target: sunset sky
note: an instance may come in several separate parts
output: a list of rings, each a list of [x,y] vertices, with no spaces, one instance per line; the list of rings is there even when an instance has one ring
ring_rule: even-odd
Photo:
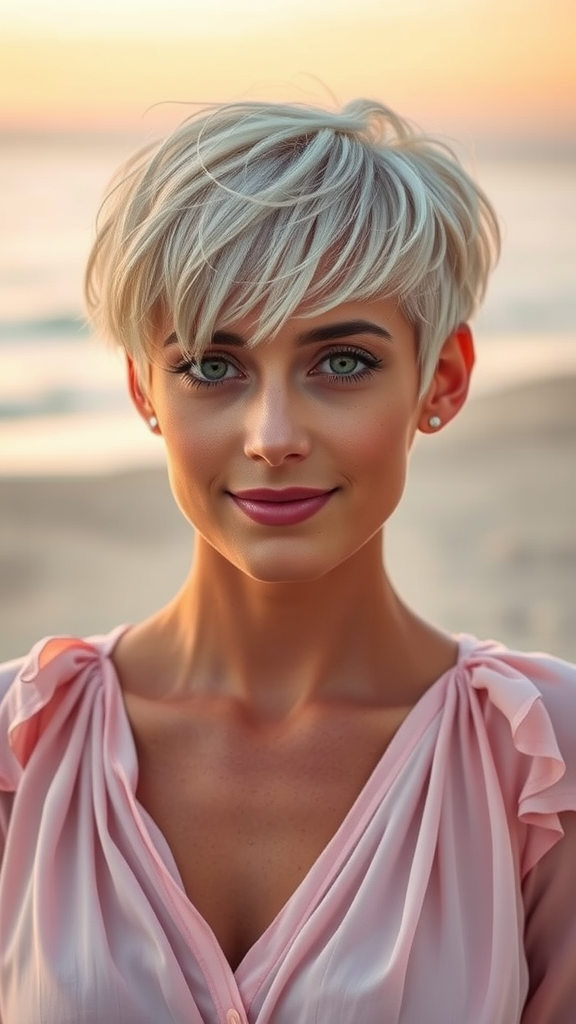
[[[1,0],[0,79],[1,106],[0,127],[7,129],[145,129],[163,119],[178,118],[174,105],[148,109],[166,101],[186,102],[248,97],[329,101],[330,90],[340,100],[360,94],[375,96],[433,128],[513,138],[565,139],[576,135],[575,0],[255,0]]]

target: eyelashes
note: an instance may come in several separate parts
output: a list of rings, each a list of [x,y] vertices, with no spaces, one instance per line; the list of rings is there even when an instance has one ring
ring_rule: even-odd
[[[375,357],[363,350],[350,347],[339,347],[325,354],[312,372],[313,376],[325,375],[330,382],[342,384],[353,383],[371,376],[382,364],[382,360]],[[333,364],[328,371],[323,371],[319,368],[324,364]],[[362,364],[361,368],[352,368],[349,363]]]
[[[314,378],[322,378],[330,384],[345,385],[353,384],[370,377],[382,366],[382,360],[363,350],[348,346],[339,346],[322,355],[309,374]],[[245,375],[235,362],[227,354],[214,352],[204,355],[199,361],[189,360],[180,363],[168,371],[180,377],[187,386],[198,388],[211,388],[226,385],[235,380],[242,380]]]
[[[175,368],[174,372],[181,375],[188,384],[201,387],[206,386],[210,387],[220,385],[234,379],[241,379],[243,374],[232,360],[227,356],[215,353],[203,356],[199,361],[189,360]],[[235,372],[229,373],[230,369]]]

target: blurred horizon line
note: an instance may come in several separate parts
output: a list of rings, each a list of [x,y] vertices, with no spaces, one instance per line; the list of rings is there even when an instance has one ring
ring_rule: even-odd
[[[510,159],[554,160],[570,162],[576,160],[576,132],[573,136],[537,131],[515,135],[501,129],[490,132],[483,130],[475,131],[473,124],[467,126],[450,125],[451,130],[433,132],[434,136],[466,151],[472,150],[475,156],[486,158],[503,157]],[[117,146],[126,144],[136,146],[164,137],[171,131],[172,125],[156,125],[140,131],[125,126],[96,124],[88,128],[71,124],[17,124],[3,123],[0,118],[0,145],[37,144],[60,144],[74,146],[93,144]]]

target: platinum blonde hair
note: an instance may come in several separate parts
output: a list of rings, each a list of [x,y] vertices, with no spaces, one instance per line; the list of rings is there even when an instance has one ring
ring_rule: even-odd
[[[271,338],[294,312],[313,317],[344,301],[394,297],[417,334],[422,391],[432,377],[443,342],[460,323],[470,318],[484,295],[488,276],[499,251],[499,229],[491,204],[446,145],[423,135],[380,102],[358,99],[337,112],[300,105],[246,102],[212,106],[187,119],[162,142],[139,151],[120,171],[101,208],[86,274],[86,307],[97,328],[127,350],[141,368],[152,359],[160,323],[169,320],[184,351],[198,359],[216,331],[247,315],[255,315],[251,346]]]

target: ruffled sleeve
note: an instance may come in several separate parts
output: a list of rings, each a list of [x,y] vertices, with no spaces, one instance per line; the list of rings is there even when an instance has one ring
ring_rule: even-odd
[[[484,691],[491,710],[485,713],[489,732],[498,733],[498,726],[489,719],[496,711],[500,730],[507,732],[512,743],[495,740],[500,779],[504,792],[513,788],[518,821],[524,826],[520,865],[522,879],[564,835],[559,816],[564,811],[576,811],[576,760],[574,756],[576,741],[576,667],[546,656],[516,654],[496,644],[488,643],[478,646],[468,660],[473,688]]]
[[[518,821],[523,825],[520,861],[524,915],[524,946],[529,978],[529,989],[520,1024],[573,1024],[576,1020],[576,667],[556,659],[542,655],[520,655],[492,645],[482,645],[478,650],[478,660],[472,676],[474,687],[485,690],[491,705],[503,715],[509,726],[514,749],[520,755],[515,771],[503,772],[503,788],[510,779],[516,788]]]

